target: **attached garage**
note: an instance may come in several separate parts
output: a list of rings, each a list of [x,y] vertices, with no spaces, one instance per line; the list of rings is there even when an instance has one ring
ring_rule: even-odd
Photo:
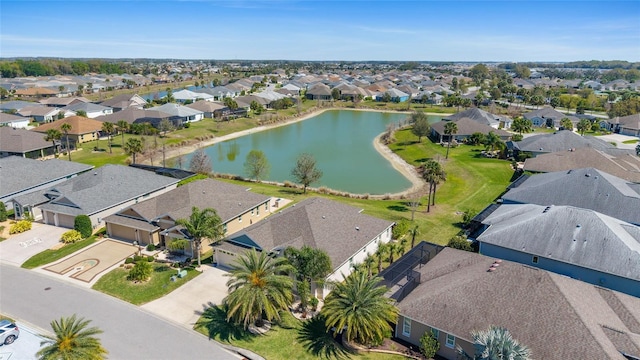
[[[215,248],[215,257],[217,264],[226,267],[231,267],[234,263],[236,260],[236,254],[232,252],[223,249],[217,248]]]
[[[44,223],[50,225],[74,229],[75,216],[56,213],[49,211],[44,211]]]
[[[112,224],[107,224],[107,231],[110,237],[116,239],[124,240],[133,242],[138,240],[136,237],[136,233],[135,229],[128,227],[120,225]]]

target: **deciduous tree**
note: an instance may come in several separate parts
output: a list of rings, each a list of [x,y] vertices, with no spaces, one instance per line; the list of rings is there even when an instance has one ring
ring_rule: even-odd
[[[196,173],[208,175],[212,172],[212,164],[210,158],[202,148],[198,148],[193,154],[190,160],[189,170]]]
[[[247,176],[254,179],[259,182],[262,179],[268,177],[270,170],[270,165],[263,151],[254,149],[250,151],[247,155],[244,165],[245,172]]]
[[[317,181],[321,178],[323,174],[321,170],[317,169],[316,164],[316,160],[312,155],[307,153],[303,153],[297,158],[296,163],[294,167],[291,172],[291,174],[299,184],[300,182],[303,186],[303,192],[306,193],[306,188],[311,184]]]

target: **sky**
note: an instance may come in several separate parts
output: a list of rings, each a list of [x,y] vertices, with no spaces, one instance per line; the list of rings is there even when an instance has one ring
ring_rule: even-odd
[[[60,1],[0,0],[0,57],[127,58],[249,60],[436,61],[550,61],[613,60],[640,61],[640,1],[591,1],[587,0],[545,1],[390,1],[370,0],[366,1],[218,0],[168,1],[74,0]]]

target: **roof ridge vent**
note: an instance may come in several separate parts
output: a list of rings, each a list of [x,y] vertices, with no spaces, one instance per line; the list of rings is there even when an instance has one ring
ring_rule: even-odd
[[[547,206],[543,211],[543,213],[547,213],[551,208],[553,206]]]

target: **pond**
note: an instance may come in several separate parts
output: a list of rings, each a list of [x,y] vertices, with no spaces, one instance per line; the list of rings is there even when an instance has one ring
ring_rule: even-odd
[[[271,166],[270,176],[265,180],[281,182],[288,181],[295,182],[290,173],[300,153],[310,153],[316,160],[317,166],[323,173],[322,179],[310,186],[317,187],[323,186],[336,190],[362,194],[381,194],[401,192],[411,187],[411,182],[399,172],[374,148],[373,139],[385,131],[388,124],[403,121],[409,114],[343,110],[331,110],[304,121],[259,132],[215,144],[205,149],[213,164],[213,172],[245,176],[244,163],[250,150],[257,149],[264,152]],[[429,116],[430,123],[440,120],[440,116]],[[189,155],[185,160],[189,163]]]

